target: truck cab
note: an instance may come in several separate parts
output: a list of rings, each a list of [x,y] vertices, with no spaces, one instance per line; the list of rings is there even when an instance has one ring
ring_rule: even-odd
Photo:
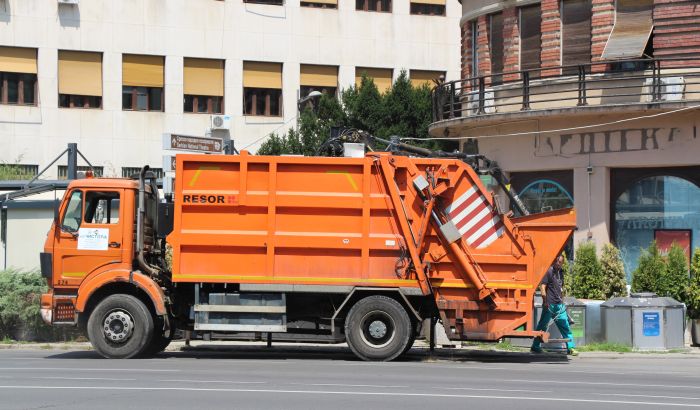
[[[42,275],[46,278],[49,289],[41,298],[41,314],[44,321],[52,325],[80,325],[93,334],[97,328],[91,330],[88,321],[99,319],[103,333],[100,338],[105,342],[112,340],[112,350],[120,350],[121,345],[136,342],[137,346],[118,356],[130,357],[135,350],[141,350],[154,339],[150,329],[138,329],[136,316],[147,317],[146,324],[166,315],[164,290],[157,280],[152,266],[141,267],[144,256],[159,252],[154,234],[158,199],[157,187],[142,177],[141,181],[130,179],[89,178],[75,180],[68,187],[47,236],[43,252],[40,256]],[[127,301],[133,311],[125,308],[106,309],[106,314],[96,319],[90,314],[116,294]],[[139,199],[142,193],[143,211],[139,216]],[[139,239],[139,229],[146,234]]]

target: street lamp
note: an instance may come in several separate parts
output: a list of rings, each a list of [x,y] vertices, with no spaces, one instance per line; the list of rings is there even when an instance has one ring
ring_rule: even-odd
[[[315,90],[309,93],[306,97],[301,98],[297,101],[298,115],[301,113],[303,105],[308,102],[319,98],[322,96],[322,93],[316,90]]]

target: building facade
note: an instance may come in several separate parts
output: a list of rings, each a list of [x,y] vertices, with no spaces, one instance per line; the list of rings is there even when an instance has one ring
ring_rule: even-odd
[[[431,136],[460,139],[464,151],[479,152],[499,162],[532,211],[537,212],[574,205],[577,211],[578,225],[573,244],[589,239],[598,243],[613,242],[620,248],[628,275],[635,268],[640,251],[654,240],[664,249],[675,241],[690,250],[700,245],[700,140],[698,136],[700,93],[700,0],[477,0],[464,2],[460,23],[462,45],[461,80],[449,82],[436,91],[435,121],[430,128]]]
[[[354,85],[364,72],[384,91],[404,69],[416,85],[444,75],[449,79],[460,78],[459,3],[454,0],[65,0],[0,0],[0,164],[8,164],[26,181],[46,166],[71,143],[77,143],[81,153],[91,162],[98,176],[129,176],[146,164],[157,170],[163,167],[162,134],[167,133],[191,136],[211,135],[232,139],[237,149],[255,151],[270,132],[285,132],[295,125],[299,100],[315,90],[332,94]],[[0,267],[35,268],[51,218],[54,193],[48,193],[31,203],[19,201],[2,206]],[[49,168],[43,179],[66,178],[65,157]],[[212,129],[212,115],[229,116],[221,129]],[[3,189],[16,189],[24,184],[4,182]]]
[[[166,0],[80,0],[72,3],[55,0],[1,0],[0,5],[0,109],[0,162],[26,164],[29,169],[44,166],[71,142],[77,142],[80,150],[103,175],[122,176],[147,163],[158,169],[162,164],[162,133],[202,136],[211,128],[211,114],[230,115],[230,130],[214,130],[221,136],[231,136],[237,148],[255,151],[264,137],[272,131],[283,132],[294,125],[298,100],[314,90],[330,92],[353,85],[364,71],[383,89],[404,69],[417,83],[445,73],[448,78],[459,78],[459,26],[460,4],[453,0],[315,0],[311,1],[287,0]],[[55,166],[47,176],[60,177],[66,171]]]

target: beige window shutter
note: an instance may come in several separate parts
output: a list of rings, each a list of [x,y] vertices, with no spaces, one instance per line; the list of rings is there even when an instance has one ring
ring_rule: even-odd
[[[224,61],[216,59],[184,58],[184,95],[224,96]]]
[[[0,47],[0,72],[26,73],[31,74],[37,74],[37,49],[33,48],[9,47]]]
[[[300,84],[303,86],[332,87],[337,87],[338,81],[338,66],[310,65],[302,64],[300,68]]]
[[[410,70],[410,81],[414,87],[421,87],[426,84],[431,87],[435,85],[433,80],[437,80],[440,76],[446,74],[442,71],[415,70]]]
[[[446,0],[411,0],[411,3],[421,4],[436,5],[446,5]]]
[[[66,51],[59,51],[58,58],[58,84],[59,94],[94,96],[102,96],[102,54],[94,52]]]
[[[393,69],[376,68],[372,68],[356,67],[356,86],[359,87],[362,77],[363,73],[366,73],[367,77],[372,78],[380,93],[386,92],[392,85],[393,81]]]
[[[337,5],[337,0],[302,0],[302,2],[306,2],[320,4],[328,4]]]
[[[160,56],[124,54],[122,58],[123,64],[122,80],[124,86],[157,87],[163,87],[164,83],[164,57]]]
[[[282,89],[282,63],[256,62],[244,62],[243,67],[243,87],[252,88]]]
[[[653,21],[652,17],[653,7],[653,0],[617,0],[615,24],[603,52],[602,59],[607,60],[637,58],[642,57],[643,54],[653,29]]]

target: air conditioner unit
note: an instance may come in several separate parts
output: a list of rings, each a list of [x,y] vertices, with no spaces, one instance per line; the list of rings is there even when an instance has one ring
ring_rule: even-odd
[[[680,76],[674,76],[672,77],[664,77],[660,78],[660,94],[659,96],[661,101],[680,101],[684,99],[685,84],[684,77]],[[643,94],[645,94],[644,100],[647,102],[652,102],[654,97],[653,94],[654,89],[653,86],[653,79],[647,78],[644,83],[644,89]]]
[[[472,115],[477,115],[479,107],[479,91],[470,91],[467,95],[467,104],[468,112]],[[484,112],[489,114],[495,112],[494,102],[494,91],[484,91]]]
[[[58,4],[62,4],[75,5],[79,4],[79,0],[57,0],[58,2]]]
[[[211,123],[210,128],[213,130],[230,130],[231,126],[231,116],[227,115],[211,115]]]

